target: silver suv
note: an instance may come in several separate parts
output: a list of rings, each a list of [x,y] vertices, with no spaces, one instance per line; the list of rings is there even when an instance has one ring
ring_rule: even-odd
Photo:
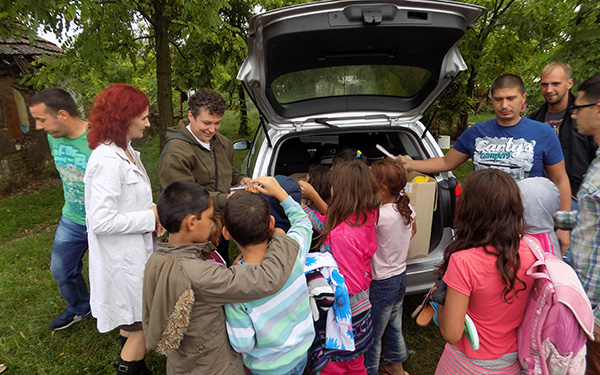
[[[448,85],[466,66],[457,46],[467,29],[485,12],[485,7],[446,1],[414,1],[392,0],[374,1],[346,0],[311,3],[277,9],[252,17],[249,27],[248,54],[238,75],[261,114],[261,122],[252,142],[238,141],[233,144],[236,149],[251,149],[243,167],[249,176],[306,173],[312,163],[330,164],[335,153],[343,147],[359,148],[370,162],[385,156],[376,148],[378,144],[394,154],[410,155],[414,159],[426,159],[443,155],[436,141],[419,120],[424,112]],[[433,283],[433,267],[441,261],[444,248],[453,235],[456,179],[450,172],[433,175],[438,184],[437,203],[433,216],[428,256],[407,261],[407,294],[427,291]]]

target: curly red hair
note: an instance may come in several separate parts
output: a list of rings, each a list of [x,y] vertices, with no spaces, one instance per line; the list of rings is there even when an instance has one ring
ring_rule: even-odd
[[[113,142],[118,146],[124,149],[128,146],[126,137],[132,120],[143,112],[149,105],[149,100],[146,94],[136,87],[132,85],[120,83],[116,83],[109,86],[96,96],[89,118],[90,122],[90,130],[87,136],[88,142],[90,149],[94,149],[102,143]]]

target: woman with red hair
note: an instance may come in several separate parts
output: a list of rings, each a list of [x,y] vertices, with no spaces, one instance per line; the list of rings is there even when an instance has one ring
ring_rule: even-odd
[[[97,320],[97,327],[101,334],[119,327],[121,335],[119,339],[123,345],[117,367],[117,374],[151,374],[145,364],[145,345],[142,327],[142,277],[146,261],[155,248],[155,232],[159,227],[156,208],[152,201],[151,184],[137,151],[133,150],[130,140],[143,137],[143,131],[149,126],[148,115],[149,100],[147,96],[136,87],[125,84],[112,84],[96,97],[90,116],[90,130],[87,136],[91,152],[85,175],[85,202],[89,247],[89,274],[91,294],[90,301],[92,314]]]

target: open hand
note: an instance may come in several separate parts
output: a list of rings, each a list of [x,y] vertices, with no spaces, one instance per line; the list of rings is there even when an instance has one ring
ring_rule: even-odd
[[[288,196],[287,192],[280,186],[278,182],[274,177],[266,176],[261,176],[251,181],[248,185],[248,190],[252,192],[259,192],[266,195],[274,197],[281,202],[285,200]]]

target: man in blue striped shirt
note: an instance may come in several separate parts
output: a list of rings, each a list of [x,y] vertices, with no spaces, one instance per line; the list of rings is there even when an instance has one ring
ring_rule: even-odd
[[[277,198],[291,224],[287,234],[287,240],[298,242],[300,249],[292,273],[283,288],[272,296],[249,302],[229,304],[225,306],[227,329],[231,346],[242,355],[244,363],[253,375],[302,375],[307,361],[307,351],[315,336],[306,280],[303,270],[312,235],[312,224],[298,203],[292,199],[273,177],[259,177],[247,188],[252,192],[242,191],[234,193],[228,200],[224,208],[224,224],[223,233],[226,239],[233,239],[239,247],[243,257],[239,263],[243,265],[260,264],[266,252],[271,245],[268,241],[269,235],[273,231],[285,234],[281,229],[274,228],[274,219],[271,215],[267,200],[256,192]]]
[[[590,165],[577,194],[578,210],[569,212],[561,211],[557,212],[555,216],[557,226],[562,229],[573,229],[571,238],[572,264],[580,279],[594,309],[595,327],[594,326],[595,342],[588,339],[587,352],[587,367],[586,374],[600,374],[600,150],[598,150],[595,158]],[[597,144],[600,144],[600,73],[584,81],[578,88],[579,93],[574,103],[576,105],[570,107],[571,116],[577,123],[577,130],[580,134],[592,136]]]

